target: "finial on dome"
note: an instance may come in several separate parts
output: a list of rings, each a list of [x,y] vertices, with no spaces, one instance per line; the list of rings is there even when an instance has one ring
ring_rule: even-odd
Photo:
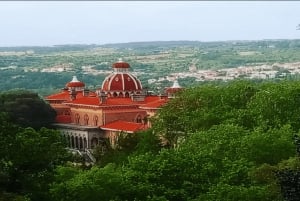
[[[123,62],[122,58],[120,58],[119,57],[118,62]]]
[[[177,79],[175,79],[173,83],[173,86],[170,88],[181,88],[181,86],[179,84]]]
[[[72,82],[79,82],[79,81],[76,76],[73,76],[71,83]]]
[[[177,92],[182,90],[183,89],[179,84],[177,79],[175,79],[172,87],[166,88],[165,92],[167,93],[168,97],[169,98],[173,98],[175,97],[175,93],[177,93]]]
[[[67,89],[68,88],[70,87],[74,87],[81,88],[85,86],[85,84],[84,83],[78,80],[76,76],[73,76],[72,80],[66,84]]]

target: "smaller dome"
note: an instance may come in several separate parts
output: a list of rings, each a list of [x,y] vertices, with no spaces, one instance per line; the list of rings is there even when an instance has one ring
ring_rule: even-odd
[[[182,90],[183,89],[179,84],[177,80],[174,80],[173,86],[166,89],[166,92],[172,94]]]
[[[67,88],[72,87],[83,87],[86,85],[84,83],[78,80],[76,76],[73,76],[73,77],[72,81],[68,82],[66,85]]]
[[[122,61],[122,59],[119,59],[119,61],[115,63],[113,63],[112,67],[115,68],[130,68],[130,67],[129,63]]]

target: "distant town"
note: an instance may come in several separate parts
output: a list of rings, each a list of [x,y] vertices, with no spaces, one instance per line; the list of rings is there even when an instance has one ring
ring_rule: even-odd
[[[287,78],[298,79],[300,67],[300,40],[264,40],[260,41],[235,41],[213,42],[185,41],[145,42],[119,44],[95,45],[66,45],[47,47],[0,47],[0,76],[7,79],[0,79],[0,90],[7,90],[17,88],[24,88],[33,90],[41,94],[46,95],[56,91],[75,75],[81,80],[89,84],[89,87],[95,89],[101,87],[102,82],[112,71],[112,64],[120,58],[124,61],[130,64],[130,72],[141,80],[143,86],[156,93],[161,93],[163,89],[171,85],[175,79],[178,79],[180,86],[187,87],[209,81],[226,81],[236,79],[282,79]]]
[[[167,76],[156,79],[148,79],[148,84],[152,84],[166,80],[171,82],[175,79],[182,78],[182,79],[190,77],[192,78],[196,78],[195,81],[206,81],[221,80],[225,81],[239,78],[252,79],[262,79],[283,78],[289,75],[295,75],[300,73],[300,62],[295,62],[291,63],[275,63],[270,65],[266,64],[259,65],[253,66],[241,66],[234,68],[227,68],[216,70],[198,70],[197,66],[194,64],[191,65],[188,72],[181,72],[171,73]],[[70,72],[74,71],[72,62],[67,64],[63,64],[41,69],[29,67],[23,69],[26,72],[32,72],[55,73]],[[98,75],[108,75],[112,70],[98,70],[91,66],[81,66],[83,74]],[[0,70],[11,69],[17,68],[18,67],[4,67],[0,68]],[[143,72],[132,72],[133,74],[138,76],[145,73]],[[108,62],[104,62],[100,64],[108,65]]]
[[[257,66],[242,66],[235,68],[229,68],[217,70],[197,70],[197,67],[194,65],[189,68],[189,72],[175,73],[171,74],[172,77],[184,78],[188,77],[192,77],[196,78],[196,81],[222,80],[226,81],[227,80],[232,80],[237,78],[258,79],[281,78],[285,77],[288,75],[295,75],[300,73],[300,62],[296,62],[294,63],[285,63],[283,64],[279,63],[275,63],[271,65],[264,64]]]

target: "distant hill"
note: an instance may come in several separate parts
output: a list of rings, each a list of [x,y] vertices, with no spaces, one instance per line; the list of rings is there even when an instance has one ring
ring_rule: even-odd
[[[207,47],[214,47],[234,44],[235,46],[242,45],[248,45],[252,46],[273,44],[274,45],[279,45],[291,43],[297,43],[300,47],[300,40],[298,39],[291,40],[285,39],[267,39],[263,40],[241,40],[219,41],[212,41],[208,42],[200,41],[191,41],[187,40],[175,41],[147,41],[135,42],[119,43],[97,44],[67,44],[48,46],[20,46],[4,47],[0,47],[0,51],[22,51],[33,50],[37,53],[54,52],[75,51],[79,51],[88,50],[99,47],[106,48],[117,48],[124,49],[129,48],[133,49],[148,48],[170,48],[182,46]]]
[[[197,41],[189,41],[183,40],[185,41],[157,41],[141,42],[137,42],[119,43],[107,44],[101,45],[102,47],[117,48],[141,48],[157,46],[169,47],[184,46],[197,46],[201,44],[203,44],[203,42]]]
[[[249,66],[258,66],[265,65],[277,67],[271,70],[279,71],[278,75],[284,73],[280,66],[287,65],[297,65],[300,61],[300,40],[289,40],[279,39],[277,40],[237,41],[219,41],[209,42],[181,40],[183,41],[153,41],[104,44],[70,44],[47,46],[0,47],[0,77],[6,79],[0,79],[0,91],[17,88],[22,88],[31,89],[41,93],[46,94],[59,89],[75,75],[81,80],[85,82],[89,87],[94,88],[101,86],[102,82],[107,74],[112,72],[112,64],[121,58],[132,66],[130,70],[134,72],[142,82],[144,86],[154,91],[159,91],[172,84],[172,78],[177,77],[183,87],[187,87],[193,84],[200,84],[200,81],[209,80],[212,72],[216,73],[216,70]],[[210,71],[207,76],[199,73],[204,70]],[[241,75],[241,77],[246,77],[249,75]]]

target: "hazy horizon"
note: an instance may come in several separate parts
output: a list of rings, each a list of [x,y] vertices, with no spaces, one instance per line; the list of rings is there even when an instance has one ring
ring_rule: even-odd
[[[300,22],[300,2],[294,1],[182,1],[16,1],[1,1],[0,6],[0,13],[1,21],[0,47],[23,46],[41,46],[94,44],[98,45],[118,43],[164,41],[194,41],[209,42],[214,41],[265,40],[288,39],[299,39],[300,33],[297,27]]]

